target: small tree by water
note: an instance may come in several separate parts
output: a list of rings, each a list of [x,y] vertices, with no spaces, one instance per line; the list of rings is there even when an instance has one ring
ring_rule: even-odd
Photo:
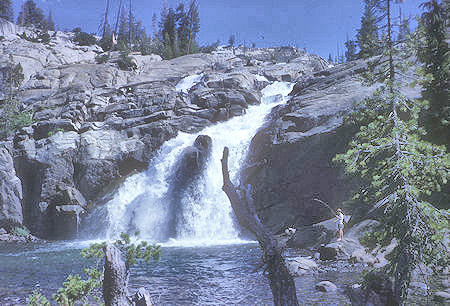
[[[88,303],[93,300],[100,304],[102,299],[99,295],[100,288],[103,288],[103,297],[108,289],[104,285],[105,274],[101,269],[101,265],[106,259],[106,250],[108,246],[106,242],[93,244],[88,248],[82,250],[81,254],[84,258],[91,259],[96,259],[96,263],[88,268],[84,269],[84,274],[88,277],[84,280],[80,274],[69,275],[63,285],[52,297],[58,305],[71,306],[78,302],[84,303]],[[121,255],[125,260],[125,270],[126,284],[128,280],[130,268],[140,260],[148,262],[152,259],[156,261],[160,259],[161,253],[160,246],[155,245],[151,245],[144,241],[137,244],[132,243],[129,235],[122,233],[119,239],[111,245],[120,250]],[[34,291],[28,300],[28,305],[31,306],[51,305],[49,300],[38,291]],[[126,291],[126,288],[122,288]]]

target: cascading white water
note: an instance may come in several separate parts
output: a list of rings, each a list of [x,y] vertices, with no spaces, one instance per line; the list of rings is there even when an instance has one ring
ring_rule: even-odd
[[[154,242],[163,242],[170,238],[172,243],[179,245],[217,244],[239,242],[238,231],[234,225],[232,209],[228,199],[221,188],[222,184],[221,164],[220,159],[225,145],[230,149],[229,163],[230,177],[236,182],[240,166],[247,153],[250,141],[264,121],[264,119],[273,107],[286,101],[288,93],[292,90],[293,84],[284,82],[275,82],[262,90],[262,100],[260,105],[250,106],[247,110],[245,115],[235,117],[226,122],[208,127],[196,134],[179,133],[177,137],[166,142],[154,159],[150,162],[148,170],[132,176],[125,181],[111,201],[107,203],[109,226],[107,232],[107,238],[115,238],[122,232],[132,232],[138,229],[141,238]],[[167,237],[167,229],[171,213],[169,209],[171,176],[180,154],[186,147],[191,146],[198,135],[209,135],[212,139],[212,153],[205,170],[195,184],[184,190],[179,203],[182,224],[177,224],[175,237]],[[184,91],[197,82],[201,76],[191,76],[183,80],[176,86],[179,91]]]

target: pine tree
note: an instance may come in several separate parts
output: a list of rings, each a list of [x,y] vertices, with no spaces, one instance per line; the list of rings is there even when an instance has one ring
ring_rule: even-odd
[[[103,28],[102,34],[102,38],[104,38],[106,34],[107,28],[109,26],[108,19],[109,10],[110,4],[110,0],[106,0],[106,4],[104,17]]]
[[[55,31],[55,24],[53,20],[52,13],[52,12],[50,9],[46,24],[48,32],[49,31]]]
[[[447,32],[449,14],[449,4],[444,1],[440,4],[435,0],[431,0],[421,6],[426,10],[421,17],[420,24],[421,34],[423,43],[419,48],[418,57],[424,64],[423,71],[427,78],[423,85],[424,89],[422,95],[430,107],[424,113],[422,119],[429,134],[429,139],[436,143],[446,145],[450,149],[450,141],[448,137],[448,132],[450,125],[450,104],[449,100],[450,76],[450,50],[446,39],[448,39]]]
[[[379,54],[378,29],[376,13],[375,14],[376,7],[376,3],[380,0],[364,0],[365,4],[364,14],[361,20],[361,27],[358,31],[356,36],[357,40],[357,44],[360,50],[358,54],[358,58],[367,58]]]
[[[401,18],[401,23],[400,23],[398,35],[397,40],[401,42],[405,40],[410,34],[411,32],[409,22],[410,21],[406,18],[402,19]]]
[[[3,0],[1,1],[0,2],[0,18],[6,19],[7,20],[11,22],[13,22],[14,17],[13,8],[11,1],[12,0]]]
[[[32,0],[28,0],[22,5],[22,9],[18,17],[17,24],[23,26],[34,26],[39,29],[46,29],[46,21],[42,9],[36,6],[36,3]]]
[[[155,13],[154,13],[152,17],[152,26],[153,36],[154,38],[158,36],[158,29],[157,24],[158,26],[157,17]]]
[[[377,6],[386,23],[385,43],[382,49],[385,60],[377,66],[373,73],[377,75],[370,77],[367,81],[380,80],[382,85],[371,98],[366,99],[355,113],[350,116],[350,121],[361,127],[349,145],[349,149],[346,153],[338,155],[336,159],[345,163],[346,172],[359,176],[363,182],[359,192],[353,198],[365,203],[377,203],[373,209],[384,208],[381,219],[384,230],[378,233],[379,238],[385,242],[394,238],[399,242],[392,252],[386,272],[394,277],[394,288],[395,304],[405,304],[408,294],[408,289],[413,270],[422,263],[435,269],[446,267],[449,263],[449,255],[443,242],[444,235],[449,226],[449,215],[425,200],[433,190],[440,190],[450,177],[450,156],[443,147],[434,145],[423,140],[424,131],[419,126],[419,115],[425,106],[418,100],[409,100],[398,90],[403,86],[397,79],[396,70],[400,69],[401,59],[397,60],[399,55],[393,44],[391,14],[392,0],[378,1]]]
[[[189,55],[193,48],[191,47],[194,45],[196,40],[196,36],[200,29],[200,22],[198,6],[196,0],[191,0],[191,1],[189,5],[189,9],[187,14],[189,19],[189,35],[188,44],[187,55],[188,53]]]
[[[345,43],[346,50],[345,53],[345,57],[347,62],[350,61],[352,61],[357,59],[357,53],[356,55],[357,46],[356,42],[353,40],[349,40],[347,37],[347,41]]]
[[[189,19],[187,14],[185,11],[184,4],[181,4],[177,7],[176,12],[176,20],[178,25],[177,29],[178,35],[178,41],[179,47],[181,54],[187,54],[189,39]]]
[[[122,8],[120,15],[117,39],[126,45],[128,44],[129,30],[128,12],[127,12],[125,8]]]
[[[331,53],[329,53],[328,62],[328,63],[332,64],[330,63],[333,63],[333,59]]]

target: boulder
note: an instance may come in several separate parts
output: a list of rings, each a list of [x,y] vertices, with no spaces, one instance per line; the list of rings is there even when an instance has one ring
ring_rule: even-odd
[[[439,302],[443,303],[447,303],[450,302],[450,293],[448,292],[442,291],[438,291],[433,294],[433,300]]]
[[[312,270],[316,270],[318,266],[317,265],[315,261],[309,258],[301,257],[297,257],[287,261],[287,266],[289,271],[291,275],[296,276],[300,276],[307,273]]]
[[[154,305],[152,301],[152,299],[150,295],[146,289],[141,287],[138,290],[132,298],[133,305],[138,306],[152,306]]]
[[[298,227],[292,238],[288,240],[287,245],[288,247],[299,248],[307,248],[311,247],[316,248],[322,244],[326,244],[332,239],[336,237],[337,228],[336,225],[336,219],[332,218],[315,224],[304,226]]]
[[[380,272],[371,272],[367,277],[366,287],[364,287],[358,284],[348,287],[346,291],[353,305],[372,305],[376,306],[395,305],[395,299],[393,293],[393,285],[391,281],[386,277],[386,275]]]
[[[377,259],[373,256],[372,255],[367,253],[364,249],[357,249],[352,252],[350,257],[349,260],[352,263],[365,263],[371,265],[369,266],[373,266],[377,261]]]
[[[338,252],[336,248],[330,247],[323,245],[321,245],[318,251],[319,251],[320,256],[319,258],[324,261],[327,260],[336,260],[338,255]]]
[[[321,281],[315,285],[315,289],[319,291],[326,292],[330,292],[335,291],[337,290],[337,286],[333,283],[329,281]]]

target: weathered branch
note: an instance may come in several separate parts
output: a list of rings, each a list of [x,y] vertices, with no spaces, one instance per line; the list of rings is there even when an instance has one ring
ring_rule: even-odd
[[[264,227],[256,214],[249,185],[240,195],[230,179],[228,168],[228,159],[229,151],[226,146],[223,152],[223,156],[221,160],[222,166],[222,173],[224,182],[222,188],[228,197],[235,214],[239,223],[255,235],[263,251],[263,258],[270,281],[270,285],[272,292],[275,305],[298,305],[295,284],[286,266],[282,253],[282,249],[278,242]]]

